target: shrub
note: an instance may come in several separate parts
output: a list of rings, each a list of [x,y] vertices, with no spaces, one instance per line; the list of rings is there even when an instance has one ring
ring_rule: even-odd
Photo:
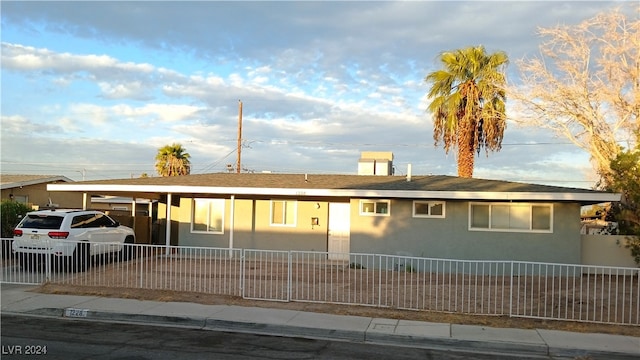
[[[9,238],[13,237],[13,231],[15,227],[24,215],[31,210],[29,207],[22,203],[17,202],[9,200],[2,200],[0,209],[1,219],[1,238]]]

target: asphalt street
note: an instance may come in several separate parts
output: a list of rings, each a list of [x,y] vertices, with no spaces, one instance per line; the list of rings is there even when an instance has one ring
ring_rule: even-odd
[[[137,360],[148,359],[158,360],[179,359],[361,359],[365,360],[388,359],[400,360],[407,359],[497,359],[495,355],[419,349],[406,347],[360,344],[341,341],[317,340],[214,331],[175,327],[142,325],[69,319],[61,319],[26,316],[1,315],[2,359],[56,359],[75,360],[94,359],[98,360],[107,359]],[[516,359],[516,357],[501,357],[498,359]]]

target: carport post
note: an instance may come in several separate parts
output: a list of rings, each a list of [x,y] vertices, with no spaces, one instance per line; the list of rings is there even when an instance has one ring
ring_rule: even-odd
[[[149,244],[154,244],[152,239],[153,235],[153,200],[149,198],[148,211],[148,215],[149,219],[148,224]]]
[[[135,232],[136,228],[136,199],[134,196],[132,199],[131,215],[133,219],[133,225],[132,227]]]
[[[85,191],[83,194],[82,207],[83,210],[87,210],[87,205],[88,195]]]
[[[166,253],[165,253],[168,257],[170,254],[170,250],[171,218],[171,214],[172,194],[168,192],[167,197],[167,204],[166,219],[167,217],[166,224],[166,229],[165,233],[166,239]]]
[[[230,202],[231,202],[230,207],[230,221],[229,228],[230,226],[229,233],[229,257],[232,258],[233,256],[234,236],[234,229],[235,199],[235,195],[231,195]]]

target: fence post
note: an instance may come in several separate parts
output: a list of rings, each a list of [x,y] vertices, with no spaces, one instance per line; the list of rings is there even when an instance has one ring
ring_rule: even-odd
[[[513,307],[513,288],[514,268],[514,263],[515,262],[511,261],[510,278],[510,282],[509,309],[509,317],[512,317]]]
[[[378,287],[378,291],[379,295],[378,300],[378,307],[380,308],[382,305],[382,255],[378,255],[379,262],[378,271],[378,278],[379,282]]]
[[[137,260],[136,262],[140,268],[140,289],[144,289],[143,283],[143,279],[144,275],[143,268],[146,263],[146,261],[142,260],[143,261],[138,261],[138,259],[136,259]],[[142,250],[139,245],[138,249],[136,249],[135,244],[131,244],[131,253],[134,254],[140,254]],[[125,247],[128,244],[124,244]]]
[[[287,302],[291,302],[292,284],[292,253],[290,249],[288,252],[288,260],[287,287]]]
[[[245,250],[243,247],[240,252],[240,282],[239,280],[240,285],[240,289],[242,298],[245,298],[245,278],[244,274],[245,268]]]
[[[45,282],[50,282],[51,280],[51,270],[52,254],[46,253],[45,256]],[[50,239],[47,239],[47,249],[51,249],[52,244]]]

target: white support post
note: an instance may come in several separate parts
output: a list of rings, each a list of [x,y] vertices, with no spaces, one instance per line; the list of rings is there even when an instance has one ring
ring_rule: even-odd
[[[152,244],[153,228],[153,200],[149,198],[148,211],[148,220],[149,218],[148,224],[149,224],[148,228],[149,240],[149,244]]]
[[[168,192],[167,197],[167,201],[166,222],[166,229],[165,233],[166,239],[166,255],[169,256],[170,254],[170,249],[171,219],[171,212],[172,194]]]
[[[235,207],[235,195],[231,195],[230,204],[230,215],[229,228],[230,226],[229,233],[229,257],[231,258],[233,257],[234,237],[234,229]]]
[[[133,225],[132,227],[135,233],[136,227],[136,198],[134,197],[132,198],[131,215],[133,219]]]
[[[88,199],[88,195],[85,191],[85,193],[83,193],[82,208],[83,210],[87,210],[88,205],[87,201]]]

